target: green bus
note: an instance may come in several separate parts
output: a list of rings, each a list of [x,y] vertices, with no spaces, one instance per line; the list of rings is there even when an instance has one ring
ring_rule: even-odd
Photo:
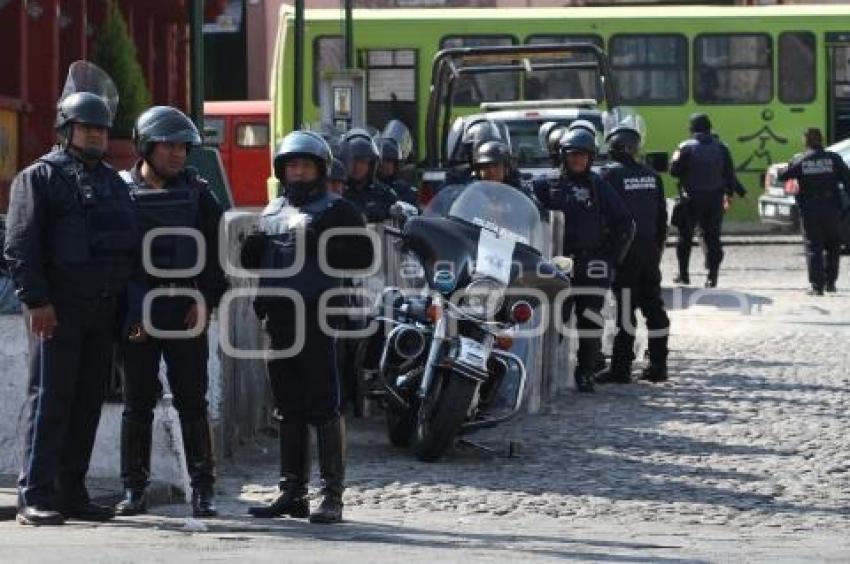
[[[769,164],[784,161],[801,149],[801,133],[806,126],[821,126],[830,141],[850,137],[850,5],[783,5],[755,7],[655,7],[354,10],[355,65],[364,72],[367,124],[380,129],[391,119],[401,119],[412,131],[421,158],[432,64],[436,52],[450,47],[580,42],[596,44],[606,52],[622,104],[638,109],[648,124],[645,152],[671,152],[687,135],[688,115],[698,111],[709,113],[716,131],[731,148],[740,179],[750,192],[750,197],[730,210],[731,219],[756,220],[756,200]],[[564,76],[562,71],[542,71],[530,79],[504,75],[482,75],[455,91],[454,108],[458,115],[479,112],[482,102],[597,97],[598,82],[583,76]],[[303,121],[310,124],[320,120],[319,96],[322,77],[344,68],[344,43],[339,10],[307,10],[304,48]],[[293,11],[281,10],[272,82],[272,145],[293,129],[294,66]],[[668,192],[673,193],[676,186],[667,178]]]

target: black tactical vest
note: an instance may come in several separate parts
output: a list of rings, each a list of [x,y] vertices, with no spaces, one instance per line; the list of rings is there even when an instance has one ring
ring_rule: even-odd
[[[51,218],[50,229],[50,260],[55,263],[70,266],[125,265],[129,256],[137,250],[139,234],[126,187],[112,169],[106,168],[102,171],[87,171],[84,166],[65,151],[54,151],[38,160],[51,166],[74,193],[74,206]]]
[[[197,231],[199,223],[199,189],[185,182],[178,186],[161,189],[143,187],[135,183],[132,174],[124,170],[121,175],[130,187],[130,195],[138,223],[143,235],[154,229],[164,228],[169,229],[191,228]],[[154,267],[164,270],[185,270],[193,268],[199,261],[197,241],[189,235],[169,234],[165,233],[153,238],[150,244],[150,258]]]

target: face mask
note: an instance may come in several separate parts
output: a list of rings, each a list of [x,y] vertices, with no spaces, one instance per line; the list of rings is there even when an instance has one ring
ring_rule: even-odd
[[[319,196],[321,187],[324,183],[322,179],[313,181],[300,181],[290,182],[286,184],[284,192],[291,204],[297,207],[302,206],[314,200]]]

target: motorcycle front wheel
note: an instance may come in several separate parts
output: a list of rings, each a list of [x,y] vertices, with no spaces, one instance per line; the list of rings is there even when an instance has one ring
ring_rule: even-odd
[[[466,377],[453,374],[449,372],[441,372],[434,383],[434,387],[429,398],[424,399],[417,413],[413,438],[413,452],[418,459],[427,462],[433,462],[439,459],[453,443],[465,419],[477,388],[478,383]]]

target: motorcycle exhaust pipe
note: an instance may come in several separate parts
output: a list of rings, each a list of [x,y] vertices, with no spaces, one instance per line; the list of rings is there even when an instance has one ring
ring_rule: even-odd
[[[410,360],[419,357],[424,351],[426,344],[426,340],[422,332],[415,328],[410,326],[399,326],[393,332],[391,346],[396,355],[404,359]]]

